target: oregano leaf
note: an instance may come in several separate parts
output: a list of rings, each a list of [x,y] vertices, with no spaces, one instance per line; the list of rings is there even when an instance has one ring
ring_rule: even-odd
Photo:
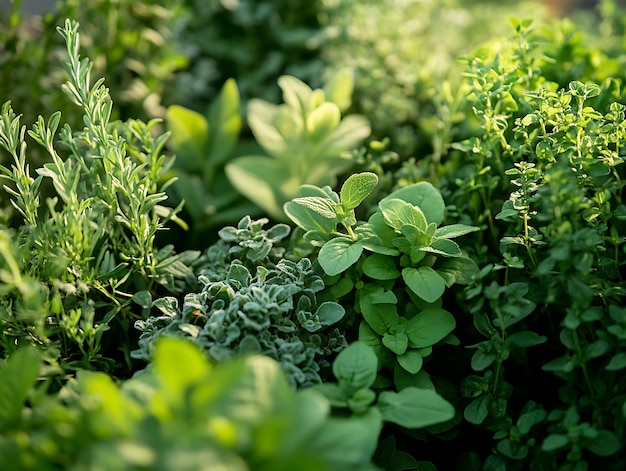
[[[337,275],[341,273],[357,262],[363,251],[363,247],[361,243],[357,241],[356,242],[344,237],[337,237],[329,241],[321,248],[318,256],[318,260],[325,273],[330,276]]]
[[[403,269],[402,276],[409,289],[418,296],[427,302],[432,303],[442,296],[445,290],[445,282],[444,278],[431,268],[426,266],[422,266],[418,268],[407,267]]]
[[[378,178],[376,174],[369,172],[364,172],[351,175],[343,184],[340,191],[340,197],[341,203],[345,211],[348,211],[355,208],[360,205],[363,200],[373,191],[378,182]]]

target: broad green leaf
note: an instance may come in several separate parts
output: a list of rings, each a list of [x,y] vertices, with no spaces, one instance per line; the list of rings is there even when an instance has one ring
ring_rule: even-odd
[[[542,451],[553,451],[564,447],[568,445],[569,441],[568,435],[558,434],[551,434],[546,437],[541,446]]]
[[[373,384],[377,374],[378,366],[378,360],[372,348],[360,341],[355,341],[339,353],[333,363],[333,373],[339,382],[350,386],[354,391],[364,388],[368,388]]]
[[[403,226],[408,225],[416,228],[421,231],[425,231],[428,224],[425,216],[420,208],[404,201],[400,199],[391,199],[385,198],[378,204],[386,223],[397,231],[401,231]]]
[[[99,399],[98,415],[92,418],[98,422],[92,426],[101,430],[108,435],[128,435],[132,432],[135,425],[135,421],[143,415],[141,405],[122,394],[119,387],[110,376],[100,372],[79,371],[77,375],[77,381],[81,396],[89,400]]]
[[[412,374],[417,374],[421,370],[423,363],[423,358],[419,351],[415,350],[407,350],[406,352],[396,358],[398,362],[403,369]]]
[[[382,336],[389,332],[392,327],[398,325],[399,319],[395,304],[389,303],[374,303],[371,296],[365,296],[361,298],[359,305],[361,309],[361,313],[368,324],[376,333]]]
[[[474,351],[471,361],[471,366],[474,371],[483,371],[496,361],[497,357],[494,353],[485,352],[481,350]]]
[[[247,118],[248,124],[254,135],[257,142],[270,154],[277,157],[283,156],[288,148],[287,143],[284,138],[274,124],[275,118],[278,113],[278,107],[262,100],[253,98],[248,101]]]
[[[323,88],[326,100],[333,103],[337,104],[340,110],[344,111],[348,109],[351,104],[354,82],[354,75],[351,69],[345,68],[339,70],[332,75]]]
[[[343,237],[337,237],[327,242],[320,250],[318,256],[318,261],[326,274],[331,276],[339,274],[346,270],[355,263],[356,263],[363,251],[363,246],[359,241],[355,242]]]
[[[205,159],[207,159],[209,154],[209,124],[203,115],[194,111],[178,105],[173,105],[168,108],[166,115],[168,128],[171,133],[171,143],[173,148],[177,155],[175,163],[177,167],[182,168],[186,171],[192,173],[201,172],[203,168]]]
[[[489,413],[489,397],[485,396],[482,396],[475,399],[465,408],[464,413],[464,418],[469,422],[473,424],[478,425],[482,423],[487,417]]]
[[[444,278],[447,287],[449,287],[456,283],[465,285],[470,283],[474,277],[478,275],[480,271],[477,264],[471,259],[463,257],[455,257],[453,258],[445,259],[438,268],[436,272]]]
[[[317,213],[299,204],[289,201],[283,207],[285,212],[290,219],[300,227],[306,231],[318,231],[323,234],[328,235],[336,229],[336,221],[323,217]],[[332,198],[322,189],[312,185],[301,185],[297,192],[297,197],[309,197]]]
[[[309,135],[307,137],[312,141],[320,140],[325,138],[336,129],[341,119],[341,113],[337,105],[329,102],[325,102],[309,113],[306,119],[306,126]]]
[[[33,386],[38,376],[40,364],[40,353],[33,347],[25,347],[18,350],[0,364],[0,431],[11,425],[14,420],[18,420],[21,414],[30,390]]]
[[[376,174],[369,172],[360,173],[351,175],[343,184],[340,191],[340,201],[345,211],[348,211],[359,206],[364,199],[371,193],[378,183],[378,178]]]
[[[293,199],[292,202],[300,205],[316,213],[326,219],[335,220],[337,219],[337,213],[335,209],[335,203],[330,198],[326,197],[308,196],[310,197],[298,197]]]
[[[606,430],[599,430],[594,438],[590,439],[586,446],[587,449],[596,455],[607,457],[615,454],[623,447],[623,443],[613,432]]]
[[[409,373],[399,362],[394,367],[394,380],[397,390],[401,390],[407,387],[415,387],[421,389],[428,389],[435,390],[435,387],[428,373],[421,369],[415,374]]]
[[[185,390],[206,376],[210,370],[210,366],[204,355],[196,345],[186,341],[162,335],[157,341],[153,358],[155,370],[164,390],[173,401],[178,402],[183,400]]]
[[[422,266],[418,268],[407,267],[403,269],[402,274],[404,281],[412,292],[427,302],[432,303],[442,296],[445,290],[445,281],[441,275],[431,268],[426,266]]]
[[[363,263],[362,267],[363,273],[375,280],[392,280],[398,278],[401,273],[397,267],[395,258],[380,254],[374,253],[366,258]]]
[[[316,435],[323,426],[330,414],[331,410],[330,404],[326,397],[316,388],[307,388],[298,391],[295,396],[292,422],[295,426],[290,429],[290,433],[285,435],[281,446],[283,450],[288,452],[294,450],[306,448],[306,444],[311,437]]]
[[[270,158],[261,156],[246,156],[235,159],[225,167],[226,174],[231,184],[243,195],[249,199],[277,220],[282,221],[287,219],[283,211],[283,205],[293,197],[302,182],[294,180],[287,170],[280,162]]]
[[[286,104],[295,110],[298,114],[303,115],[309,112],[309,105],[313,91],[309,86],[299,79],[293,76],[285,75],[278,78],[278,85],[281,89],[283,93],[283,99]]]
[[[458,257],[462,255],[462,251],[456,242],[448,239],[436,239],[431,242],[429,246],[424,247],[423,250],[429,252],[449,257]]]
[[[547,337],[538,334],[534,332],[528,331],[521,331],[513,333],[509,336],[508,341],[514,345],[525,348],[535,346],[547,342]]]
[[[456,322],[453,316],[448,312],[442,309],[436,308],[427,308],[407,321],[406,331],[409,341],[410,348],[423,348],[433,345],[444,338],[454,330]]]
[[[330,136],[319,143],[319,147],[324,150],[323,159],[329,159],[333,162],[333,166],[337,166],[337,173],[354,164],[351,159],[345,159],[340,155],[347,150],[353,149],[357,147],[369,136],[371,131],[368,120],[364,117],[359,115],[350,115],[343,118],[335,130]]]
[[[613,356],[605,368],[613,371],[620,370],[626,368],[626,354],[624,351]]]
[[[345,311],[343,307],[339,304],[335,302],[323,302],[318,308],[315,315],[319,318],[319,322],[323,325],[327,326],[332,325],[336,323],[344,317]]]
[[[444,218],[445,204],[440,192],[431,184],[427,182],[419,182],[403,187],[393,192],[382,200],[382,202],[392,199],[399,199],[416,206],[420,208],[429,223],[441,224]]]
[[[400,332],[398,333],[387,333],[383,335],[382,341],[383,345],[389,349],[397,355],[401,355],[405,353],[407,349],[408,345],[408,338],[406,334]]]
[[[379,397],[378,406],[384,420],[395,423],[404,427],[413,429],[425,427],[447,421],[453,418],[455,413],[454,408],[451,404],[434,391],[429,389],[420,389],[412,387],[408,387],[399,392],[385,391],[381,393]]]
[[[133,295],[132,300],[137,304],[143,308],[148,309],[152,307],[152,296],[150,291],[144,290],[138,292]]]
[[[330,463],[333,470],[365,469],[366,465],[370,463],[378,442],[382,426],[382,420],[380,412],[375,408],[371,408],[365,414],[346,417],[331,417],[317,434],[310,439],[306,450],[322,458],[326,462]]]
[[[208,116],[210,125],[211,136],[210,143],[210,160],[215,165],[223,164],[230,156],[237,141],[242,127],[242,120],[240,112],[240,100],[238,88],[235,80],[230,77],[224,84],[216,101],[210,107]]]

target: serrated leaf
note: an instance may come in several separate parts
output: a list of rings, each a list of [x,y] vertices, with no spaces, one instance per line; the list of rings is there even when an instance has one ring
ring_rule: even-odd
[[[318,257],[318,262],[326,274],[331,276],[340,274],[341,273],[357,262],[363,251],[363,247],[361,243],[357,241],[355,242],[343,237],[338,237],[327,242],[320,250]]]
[[[343,184],[340,191],[340,201],[345,211],[348,211],[359,206],[364,199],[371,193],[378,183],[378,178],[376,174],[369,172],[364,172],[351,175]]]

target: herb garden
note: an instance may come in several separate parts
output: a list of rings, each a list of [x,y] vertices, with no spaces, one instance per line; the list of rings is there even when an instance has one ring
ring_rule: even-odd
[[[48,14],[32,16],[15,0],[0,15],[0,470],[188,471],[429,471],[623,471],[626,467],[626,205],[622,202],[626,176],[626,6],[610,0],[556,14],[538,2],[438,0],[203,1],[60,0]]]

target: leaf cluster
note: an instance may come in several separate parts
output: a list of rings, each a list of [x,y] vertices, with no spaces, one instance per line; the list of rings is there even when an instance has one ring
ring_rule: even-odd
[[[344,309],[334,301],[318,302],[317,295],[324,287],[322,279],[314,272],[311,262],[306,258],[294,262],[284,258],[273,264],[269,258],[275,258],[273,244],[288,235],[289,226],[277,225],[266,231],[261,228],[266,221],[255,221],[245,218],[237,227],[227,227],[220,231],[221,244],[208,249],[207,269],[198,268],[201,292],[186,294],[181,308],[175,297],[158,298],[151,304],[161,311],[161,315],[138,321],[134,324],[142,333],[139,340],[139,350],[131,352],[134,357],[150,360],[156,342],[163,336],[188,338],[204,349],[213,361],[222,362],[241,355],[262,354],[276,360],[294,386],[308,386],[322,382],[321,372],[330,366],[330,359],[347,344],[340,330],[333,327],[344,317]]]
[[[164,338],[157,345],[151,367],[132,378],[119,384],[105,373],[82,371],[57,394],[46,394],[46,385],[35,385],[42,360],[34,349],[22,349],[0,364],[0,386],[2,402],[0,418],[0,460],[22,470],[92,469],[97,470],[207,470],[222,469],[232,471],[290,469],[304,471],[376,470],[371,460],[381,427],[380,413],[374,411],[358,416],[346,417],[334,416],[328,399],[312,389],[295,392],[277,363],[267,357],[255,355],[213,366],[196,346],[178,339]]]

